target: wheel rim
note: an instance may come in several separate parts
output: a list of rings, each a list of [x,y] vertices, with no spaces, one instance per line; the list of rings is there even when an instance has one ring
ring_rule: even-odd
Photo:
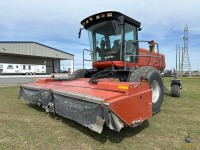
[[[154,80],[151,85],[152,91],[152,102],[155,103],[159,100],[160,91],[160,87],[157,81],[155,80]]]

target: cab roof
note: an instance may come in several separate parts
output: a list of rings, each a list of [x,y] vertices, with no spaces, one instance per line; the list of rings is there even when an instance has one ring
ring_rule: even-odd
[[[141,23],[138,21],[119,12],[115,11],[104,11],[106,12],[101,12],[88,17],[81,21],[81,23],[85,29],[87,29],[92,26],[98,23],[108,20],[114,20],[112,19],[120,20],[120,17],[123,17],[124,18],[124,22],[127,22],[137,27],[138,28],[140,27]]]

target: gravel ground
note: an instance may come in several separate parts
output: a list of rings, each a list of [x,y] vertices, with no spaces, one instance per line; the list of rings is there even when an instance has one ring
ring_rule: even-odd
[[[40,76],[34,75],[36,76],[0,76],[0,87],[9,86],[15,86],[26,83],[35,82],[36,78],[45,78],[50,77],[50,75],[46,75]]]

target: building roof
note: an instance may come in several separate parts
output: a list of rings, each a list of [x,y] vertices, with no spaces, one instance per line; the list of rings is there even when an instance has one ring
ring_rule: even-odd
[[[0,41],[0,53],[8,54],[21,55],[31,56],[40,57],[48,57],[53,58],[64,59],[62,60],[68,59],[70,60],[74,58],[74,55],[57,49],[49,46],[44,45],[40,43],[32,41]]]

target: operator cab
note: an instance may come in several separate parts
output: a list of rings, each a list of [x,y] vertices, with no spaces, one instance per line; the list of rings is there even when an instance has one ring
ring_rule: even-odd
[[[109,67],[109,64],[112,65],[118,62],[118,64],[123,62],[127,62],[137,63],[138,59],[137,57],[138,53],[138,42],[136,42],[138,39],[138,34],[137,32],[139,28],[140,30],[140,22],[137,21],[121,13],[113,11],[106,11],[108,12],[104,12],[93,15],[84,19],[81,23],[86,30],[88,30],[89,39],[90,43],[90,50],[92,51],[93,67],[98,68]]]

